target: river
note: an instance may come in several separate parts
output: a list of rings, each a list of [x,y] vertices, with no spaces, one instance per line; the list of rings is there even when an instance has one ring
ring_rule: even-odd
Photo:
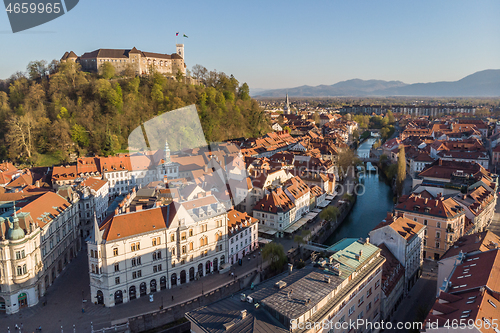
[[[360,184],[364,185],[364,193],[358,191],[357,201],[354,206],[351,212],[333,234],[326,240],[325,245],[331,245],[344,238],[352,238],[367,237],[369,232],[386,217],[388,211],[392,211],[394,205],[392,189],[378,173],[364,174],[360,173]],[[370,138],[360,145],[357,151],[359,157],[368,157],[370,149],[376,140],[375,138]]]

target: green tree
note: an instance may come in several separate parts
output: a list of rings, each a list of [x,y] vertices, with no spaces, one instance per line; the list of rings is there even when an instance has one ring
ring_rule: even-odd
[[[178,70],[176,74],[176,78],[178,82],[183,82],[184,78],[184,76],[182,72],[180,71],[182,70]]]
[[[242,84],[242,85],[239,89],[238,93],[241,100],[246,101],[250,100],[250,96],[249,87],[247,83],[246,82]]]
[[[270,242],[265,245],[262,251],[262,255],[264,259],[270,261],[270,266],[273,271],[281,271],[284,265],[287,261],[287,257],[286,257],[284,249],[282,245],[276,242]]]
[[[356,156],[356,155],[352,149],[343,149],[338,155],[338,173],[340,178],[343,179],[345,178],[343,177],[354,176],[354,165],[356,165],[359,160]]]
[[[89,139],[88,134],[84,127],[78,124],[74,124],[71,131],[71,136],[72,140],[80,146],[83,147],[87,147],[89,144]]]
[[[311,231],[309,230],[302,230],[301,233],[301,235],[295,235],[294,238],[294,243],[295,241],[300,249],[300,244],[304,244],[307,242],[306,239],[311,233]]]
[[[403,187],[406,176],[406,165],[405,150],[403,145],[401,145],[399,149],[398,155],[397,168],[397,176],[396,181],[397,195],[400,196],[402,195]]]
[[[359,131],[358,130],[354,130],[352,134],[353,139],[354,141],[358,141],[360,137]]]
[[[320,214],[320,218],[327,221],[331,222],[335,220],[339,216],[339,212],[340,213],[338,208],[333,206],[328,206],[328,207],[322,210]]]
[[[395,122],[395,118],[392,112],[390,111],[391,110],[387,111],[387,116],[389,124],[394,124]]]
[[[291,133],[291,130],[289,126],[286,126],[282,129],[285,131],[289,133]]]
[[[47,63],[44,59],[40,61],[32,61],[28,64],[27,69],[28,74],[30,79],[33,80],[38,80],[45,77],[48,69],[47,68]]]
[[[115,67],[109,62],[105,62],[100,66],[99,71],[99,73],[103,78],[108,80],[114,77],[115,75]]]

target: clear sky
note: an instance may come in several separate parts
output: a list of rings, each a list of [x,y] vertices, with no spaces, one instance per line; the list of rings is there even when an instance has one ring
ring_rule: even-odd
[[[24,71],[29,61],[60,59],[64,52],[72,50],[78,55],[100,48],[131,48],[160,53],[175,53],[176,33],[185,34],[190,38],[177,37],[177,42],[185,42],[185,59],[188,69],[197,64],[233,75],[241,82],[247,82],[251,88],[281,88],[308,85],[330,84],[354,78],[367,79],[398,80],[408,83],[443,81],[453,81],[480,70],[500,68],[500,1],[421,0],[417,1],[354,0],[275,1],[232,1],[103,0],[80,0],[79,4],[68,13],[52,21],[24,32],[12,34],[6,12],[0,13],[0,78],[5,79],[17,71]]]

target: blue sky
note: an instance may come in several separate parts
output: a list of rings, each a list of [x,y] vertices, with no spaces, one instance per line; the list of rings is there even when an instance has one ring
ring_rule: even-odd
[[[185,43],[186,62],[189,69],[196,64],[234,75],[241,82],[247,82],[251,88],[281,88],[308,85],[330,84],[354,78],[367,79],[398,80],[408,83],[443,81],[453,81],[480,70],[500,68],[500,1],[382,1],[233,1],[81,0],[71,12],[41,26],[23,32],[12,34],[6,12],[0,13],[0,78],[5,79],[18,70],[24,71],[29,61],[59,59],[66,51],[73,50],[77,55],[100,48],[133,48],[152,52],[175,53],[175,31],[184,33],[190,37],[176,40]]]

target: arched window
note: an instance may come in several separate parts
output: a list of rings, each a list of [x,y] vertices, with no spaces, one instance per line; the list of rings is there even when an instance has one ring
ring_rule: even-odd
[[[171,252],[173,257],[174,255],[175,257],[175,247],[172,247]]]
[[[193,235],[193,229],[190,229],[189,232],[189,237],[192,237]]]
[[[185,254],[186,252],[186,247],[184,244],[182,247],[182,254]]]
[[[170,239],[171,237],[171,242],[174,242],[175,240],[175,234],[171,234]]]
[[[181,240],[186,240],[186,232],[182,232],[181,235]]]
[[[92,269],[92,273],[95,273],[95,268],[94,264],[91,265]]]
[[[190,242],[189,245],[189,251],[192,251],[194,249],[193,242]]]
[[[94,257],[94,250],[91,249],[90,253],[91,251],[91,257]]]

